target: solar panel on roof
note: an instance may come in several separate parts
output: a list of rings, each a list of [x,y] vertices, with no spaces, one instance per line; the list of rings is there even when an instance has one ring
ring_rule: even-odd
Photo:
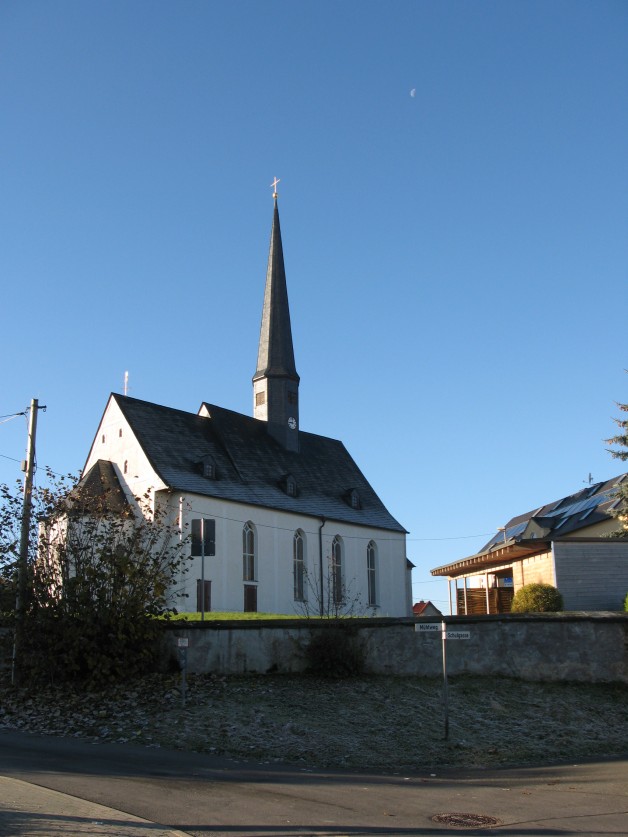
[[[500,531],[496,533],[486,546],[485,549],[489,549],[501,543],[505,542],[509,539],[515,537],[525,530],[528,521],[526,520],[512,527],[508,528],[504,531]]]
[[[597,494],[584,499],[566,506],[555,512],[549,512],[548,516],[570,515],[582,512],[588,509],[592,509],[606,502],[610,499],[612,492],[607,491],[601,494]]]
[[[507,538],[512,538],[524,531],[529,521],[526,520],[509,529],[506,530],[506,534]]]

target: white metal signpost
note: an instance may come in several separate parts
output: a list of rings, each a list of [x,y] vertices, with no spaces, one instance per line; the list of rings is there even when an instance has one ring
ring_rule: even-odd
[[[448,696],[447,661],[447,655],[446,650],[447,640],[466,640],[470,639],[471,632],[468,630],[457,630],[448,628],[446,622],[442,621],[441,623],[425,622],[419,622],[415,623],[415,632],[420,633],[425,633],[440,634],[442,639],[443,692],[443,698],[445,722],[445,732],[444,737],[446,741],[449,736],[449,719]]]

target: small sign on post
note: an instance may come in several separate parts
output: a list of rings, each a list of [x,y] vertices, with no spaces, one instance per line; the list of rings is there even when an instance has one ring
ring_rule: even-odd
[[[446,639],[451,640],[466,640],[470,639],[470,631],[462,630],[446,630]]]
[[[415,632],[421,633],[426,632],[440,632],[441,628],[440,623],[416,622],[415,625]]]

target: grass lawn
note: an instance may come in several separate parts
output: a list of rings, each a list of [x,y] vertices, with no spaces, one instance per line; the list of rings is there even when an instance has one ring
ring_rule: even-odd
[[[305,618],[297,614],[290,615],[256,612],[221,612],[209,611],[204,613],[204,621],[222,621],[263,620],[286,619],[298,619]],[[201,621],[202,612],[183,612],[169,617],[170,621],[174,620],[181,621]]]

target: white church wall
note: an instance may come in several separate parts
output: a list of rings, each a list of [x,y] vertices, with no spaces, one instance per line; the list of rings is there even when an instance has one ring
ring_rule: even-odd
[[[216,532],[216,555],[204,558],[204,579],[211,582],[211,609],[215,611],[242,612],[244,608],[244,585],[249,583],[257,588],[257,611],[262,612],[302,615],[306,610],[317,614],[320,605],[319,586],[320,570],[319,519],[195,495],[181,497],[172,495],[173,516],[176,508],[183,508],[182,531],[184,536],[189,533],[192,519],[203,517],[215,520]],[[343,578],[348,600],[356,599],[355,613],[371,612],[381,616],[407,616],[405,536],[399,533],[327,521],[322,532],[323,575],[326,586],[329,575],[329,562],[333,537],[339,534],[343,543]],[[303,531],[305,567],[310,584],[306,583],[307,607],[294,599],[293,554],[294,535],[297,530]],[[253,525],[255,534],[256,576],[255,581],[245,582],[243,576],[243,528],[247,521]],[[189,571],[181,581],[188,598],[177,606],[179,610],[196,610],[196,585],[201,576],[201,557],[190,560]],[[372,539],[377,547],[377,606],[374,610],[368,609],[367,545]]]

